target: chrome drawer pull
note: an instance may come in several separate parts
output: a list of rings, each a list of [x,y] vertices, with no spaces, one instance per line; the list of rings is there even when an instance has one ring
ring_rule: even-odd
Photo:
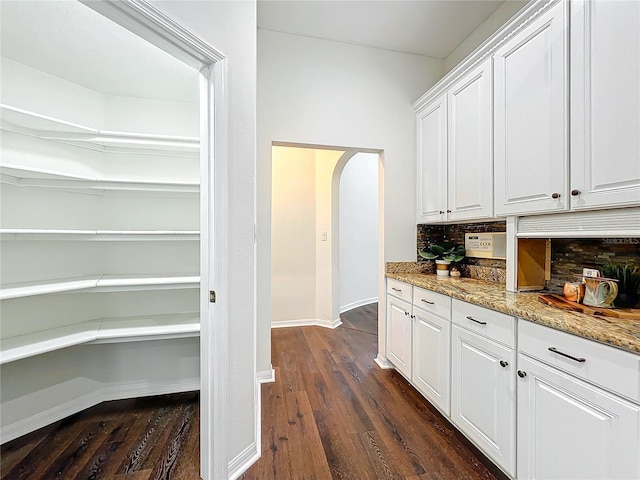
[[[429,301],[425,299],[421,299],[422,302],[432,305],[435,303],[430,301]]]
[[[577,357],[564,353],[558,350],[554,347],[549,347],[548,350],[552,352],[565,357],[573,360],[577,362],[582,363],[586,361],[586,359],[585,358]]]
[[[398,289],[394,287],[392,287],[392,290],[398,292],[402,292],[402,290],[400,289]]]
[[[488,323],[474,319],[472,316],[466,316],[467,319],[482,325],[486,325]]]

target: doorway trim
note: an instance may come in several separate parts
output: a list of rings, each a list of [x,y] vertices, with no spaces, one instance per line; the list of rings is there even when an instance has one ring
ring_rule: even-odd
[[[178,59],[200,72],[200,248],[200,368],[200,387],[201,423],[200,437],[201,477],[206,480],[229,478],[227,453],[227,424],[228,318],[228,266],[226,255],[229,228],[228,197],[228,114],[227,61],[225,56],[176,22],[145,0],[79,0],[80,2]],[[216,291],[216,303],[210,303],[210,291]]]

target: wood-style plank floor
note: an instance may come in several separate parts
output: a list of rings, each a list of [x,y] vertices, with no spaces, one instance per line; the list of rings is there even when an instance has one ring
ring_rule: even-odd
[[[377,351],[377,308],[375,304],[350,311],[342,317],[343,325],[334,330],[316,327],[274,329],[272,333],[272,362],[276,372],[276,383],[262,385],[262,458],[241,477],[245,480],[352,479],[360,480],[495,479],[479,455],[396,371],[379,369],[373,362]],[[1,447],[0,473],[2,480],[26,479],[139,480],[195,480],[199,478],[199,413],[197,393],[182,394],[104,403],[6,444]]]

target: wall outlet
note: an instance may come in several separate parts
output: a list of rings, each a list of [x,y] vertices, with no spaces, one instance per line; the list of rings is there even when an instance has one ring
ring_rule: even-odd
[[[600,277],[600,271],[596,269],[588,268],[583,268],[583,272],[582,275],[586,277]]]

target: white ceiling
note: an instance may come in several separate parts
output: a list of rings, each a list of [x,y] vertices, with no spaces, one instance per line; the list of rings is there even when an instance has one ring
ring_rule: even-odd
[[[102,93],[109,94],[192,102],[198,102],[198,76],[196,71],[163,51],[76,1],[1,1],[1,52],[3,56]]]
[[[258,27],[262,29],[338,41],[353,44],[440,58],[445,58],[492,13],[505,1],[503,0],[321,0],[258,0]]]

